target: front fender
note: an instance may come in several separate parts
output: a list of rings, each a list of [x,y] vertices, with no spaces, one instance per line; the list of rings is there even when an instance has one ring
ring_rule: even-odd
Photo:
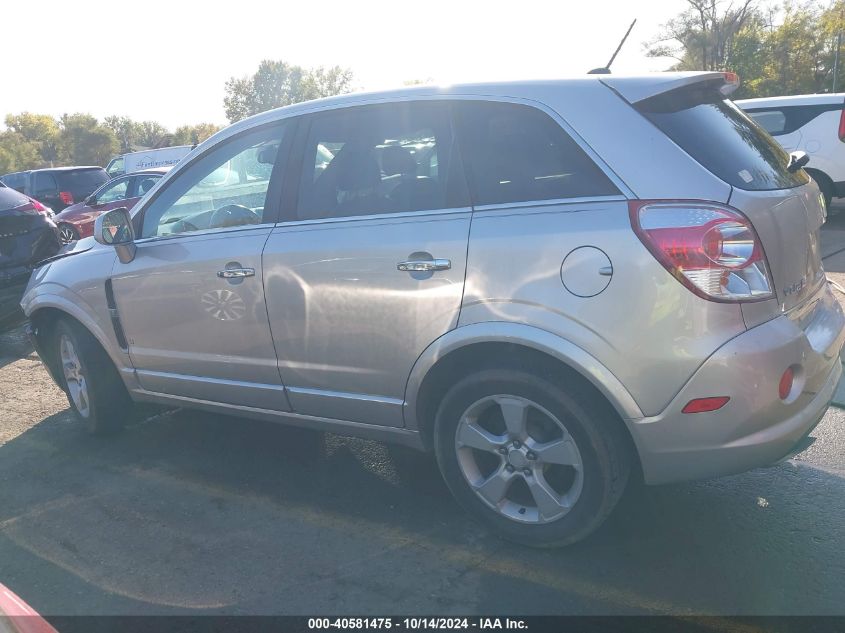
[[[510,322],[488,321],[462,326],[450,331],[435,341],[421,354],[410,373],[405,392],[404,420],[406,428],[413,430],[419,429],[416,413],[418,404],[417,397],[425,376],[437,362],[451,352],[469,345],[488,342],[516,344],[544,353],[564,363],[584,376],[604,395],[623,419],[637,419],[643,417],[643,413],[629,392],[613,373],[587,352],[571,342],[545,330],[524,324]]]

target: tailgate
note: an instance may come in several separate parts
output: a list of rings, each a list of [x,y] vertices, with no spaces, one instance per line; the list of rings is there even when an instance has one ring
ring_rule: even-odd
[[[751,221],[763,245],[773,280],[774,290],[782,311],[787,311],[799,305],[815,293],[825,279],[819,248],[819,230],[824,221],[824,210],[817,186],[813,182],[793,189],[776,191],[746,191],[734,189],[729,203],[745,214]]]

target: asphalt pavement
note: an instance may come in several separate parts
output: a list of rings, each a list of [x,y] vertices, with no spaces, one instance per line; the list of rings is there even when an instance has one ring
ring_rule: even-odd
[[[66,402],[19,331],[0,336],[0,580],[45,615],[102,614],[697,614],[754,615],[845,614],[845,413],[832,407],[814,433],[818,441],[801,455],[777,466],[719,480],[632,490],[606,524],[588,540],[567,549],[538,551],[502,542],[471,521],[451,498],[430,458],[378,443],[187,411],[166,412],[133,424],[120,436],[105,440],[87,437],[73,420]],[[821,240],[827,267],[845,283],[845,213],[830,222]]]

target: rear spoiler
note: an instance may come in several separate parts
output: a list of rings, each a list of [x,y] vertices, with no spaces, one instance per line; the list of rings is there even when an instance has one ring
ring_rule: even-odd
[[[633,104],[661,94],[701,83],[712,83],[718,86],[719,91],[726,96],[738,88],[739,84],[739,78],[737,74],[732,72],[686,72],[684,73],[656,73],[647,77],[604,76],[599,80],[617,93],[629,103]]]

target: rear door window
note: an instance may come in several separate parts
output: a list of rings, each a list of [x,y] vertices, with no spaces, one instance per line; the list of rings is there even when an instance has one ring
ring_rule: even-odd
[[[468,164],[474,205],[485,205],[611,195],[619,194],[618,190],[602,171],[557,122],[537,108],[512,103],[468,101],[456,104],[459,136],[463,155]]]
[[[749,112],[751,118],[767,131],[771,136],[780,135],[786,133],[786,114],[781,110],[771,110],[769,111]]]
[[[706,169],[730,185],[745,190],[772,190],[792,188],[808,183],[809,178],[801,169],[791,174],[787,169],[790,156],[775,140],[736,106],[721,95],[716,84],[702,83],[658,95],[635,104],[635,108]]]

